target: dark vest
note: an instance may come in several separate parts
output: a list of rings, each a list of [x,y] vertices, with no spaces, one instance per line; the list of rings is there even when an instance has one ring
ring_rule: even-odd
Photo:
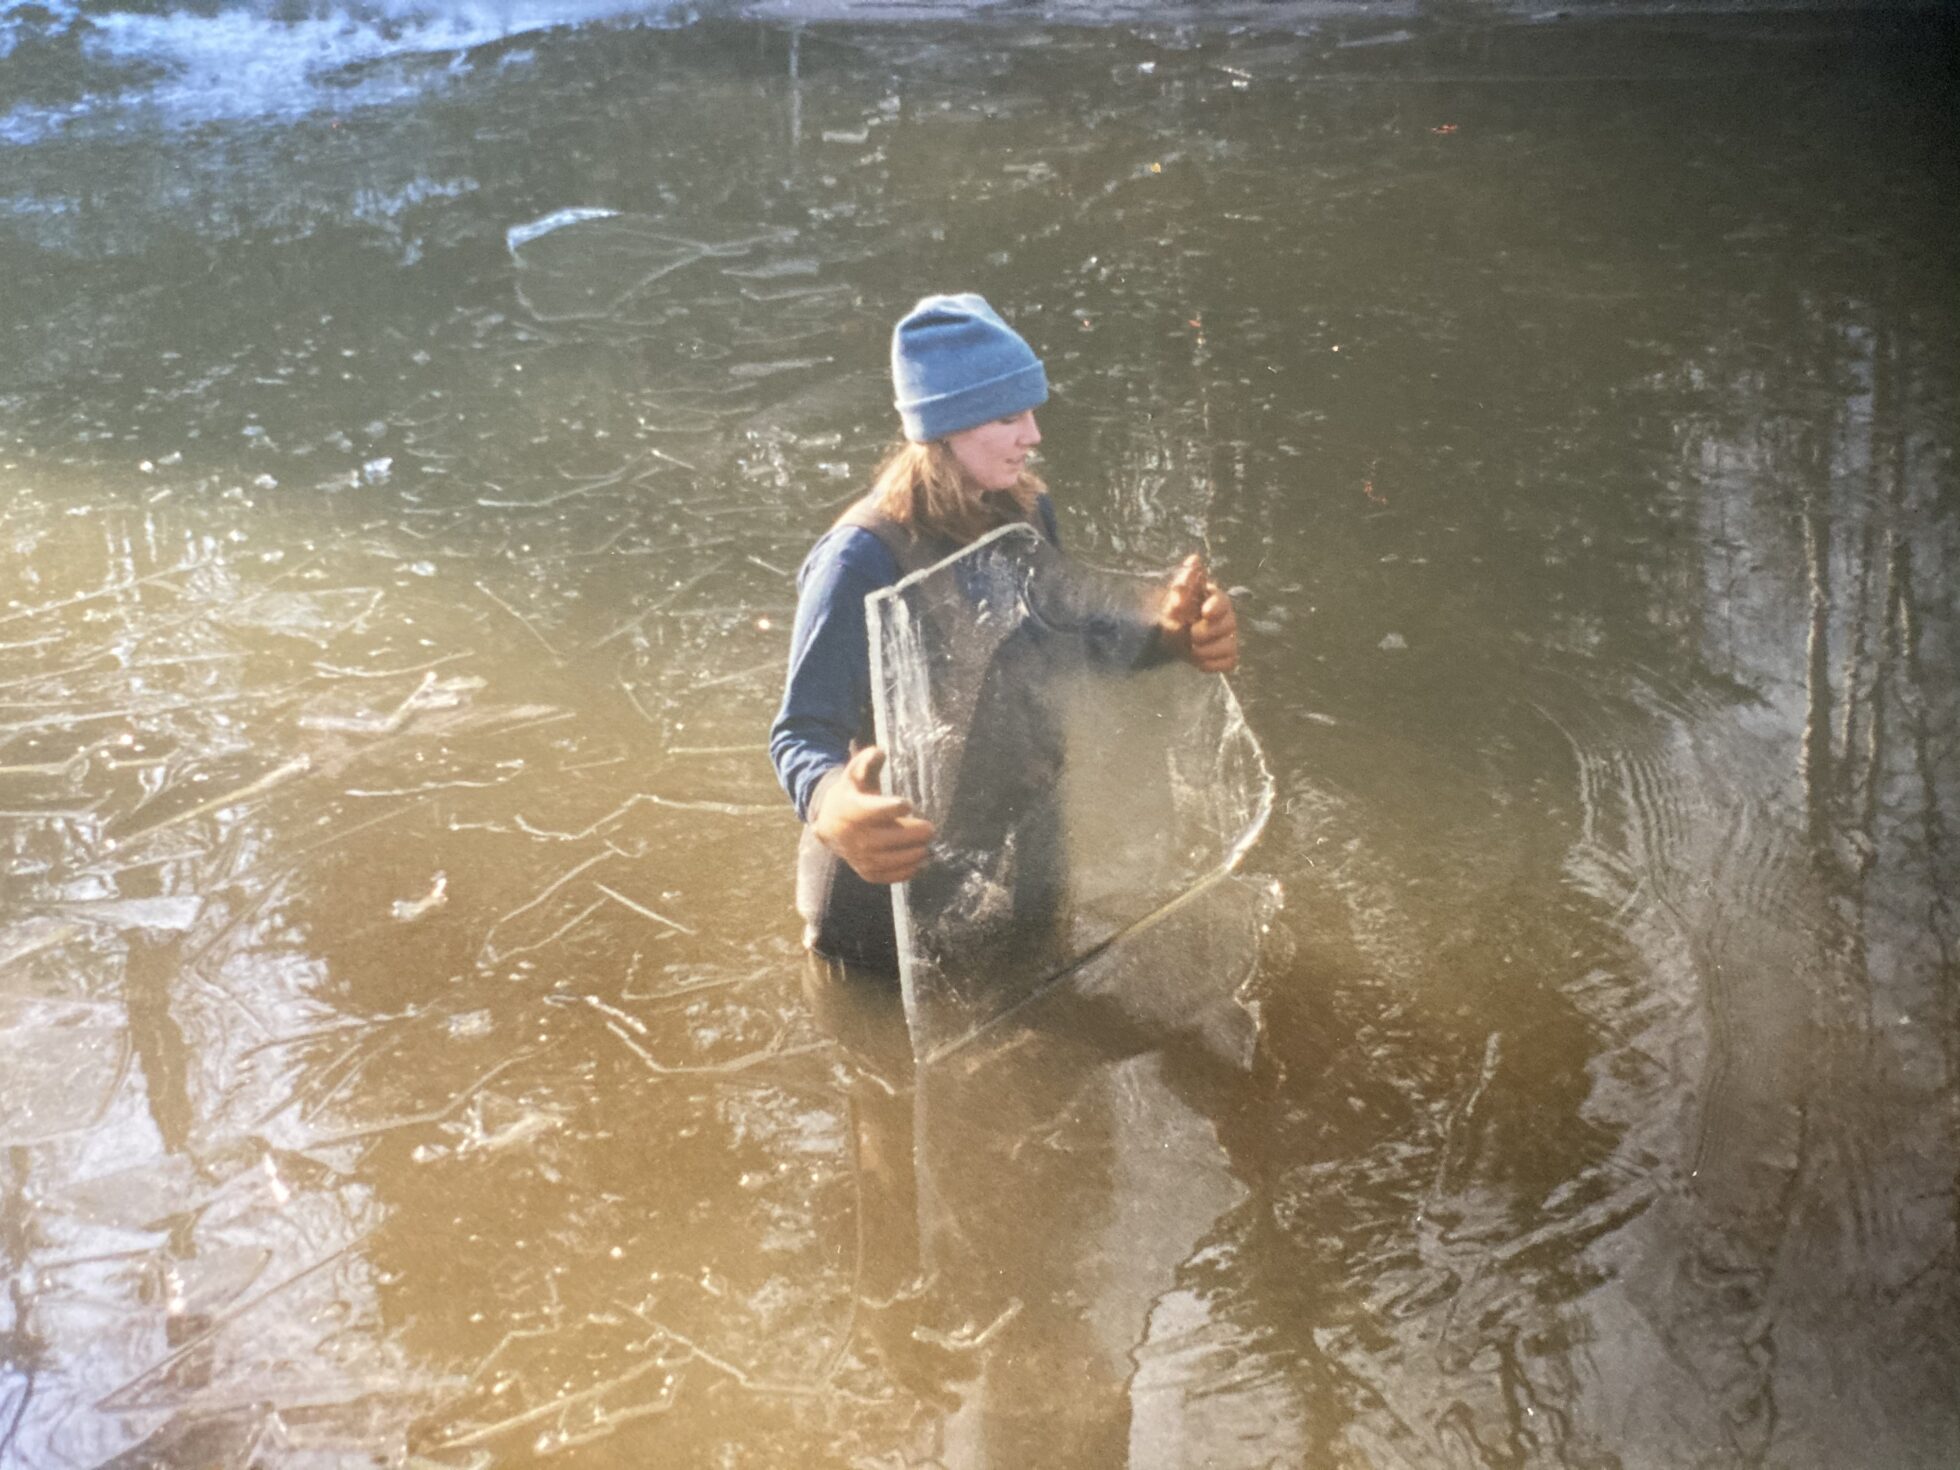
[[[868,883],[818,840],[807,824],[800,838],[796,890],[797,909],[805,921],[805,946],[821,955],[864,969],[895,976],[899,969],[891,886]],[[956,554],[964,544],[947,537],[914,531],[872,506],[867,497],[845,510],[834,525],[856,527],[876,537],[892,553],[901,579]],[[1041,509],[1025,518],[1044,537],[1054,540]]]

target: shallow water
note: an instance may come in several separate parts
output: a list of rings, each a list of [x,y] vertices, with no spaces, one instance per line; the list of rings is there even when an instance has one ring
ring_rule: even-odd
[[[720,23],[527,30],[520,15],[297,22],[148,9],[94,21],[12,11],[0,66],[0,409],[0,1048],[0,1461],[31,1466],[371,1464],[1392,1466],[1945,1466],[1960,1458],[1960,1000],[1955,1000],[1957,219],[1943,26],[1902,16],[1491,24],[1400,17],[1300,27]],[[788,899],[795,826],[764,758],[801,552],[861,484],[888,436],[884,333],[918,293],[983,289],[1049,361],[1044,463],[1072,549],[1133,572],[1203,548],[1238,595],[1246,647],[1235,687],[1276,775],[1279,805],[1224,918],[1268,926],[1252,972],[1180,928],[1121,995],[1072,997],[963,1069],[913,1076],[888,998],[805,973]]]

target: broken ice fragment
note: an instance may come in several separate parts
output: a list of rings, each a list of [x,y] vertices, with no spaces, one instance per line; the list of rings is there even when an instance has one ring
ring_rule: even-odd
[[[66,916],[119,930],[129,929],[183,932],[192,927],[203,905],[202,898],[190,895],[156,898],[95,900],[53,903],[46,906]]]
[[[118,1013],[87,1004],[58,1001],[31,1001],[7,1006],[0,1016],[0,1055],[8,1058],[0,1070],[0,1148],[30,1145],[86,1129],[101,1116],[122,1079],[129,1053],[128,1032]]]
[[[381,590],[373,588],[348,588],[310,593],[304,592],[272,591],[259,593],[223,611],[222,621],[232,626],[307,640],[323,646],[373,612],[382,598]]]
[[[493,1019],[490,1010],[484,1009],[454,1015],[445,1023],[445,1029],[450,1036],[456,1038],[475,1038],[489,1034],[493,1027]]]
[[[71,920],[57,920],[44,916],[37,916],[0,931],[0,972],[11,971],[14,966],[37,953],[54,948],[83,933],[83,926]]]
[[[568,207],[551,213],[536,220],[509,227],[506,232],[507,249],[516,257],[521,247],[530,242],[565,226],[586,221],[614,218],[618,216],[619,211],[601,207]]]
[[[876,731],[887,758],[889,789],[910,801],[938,830],[926,867],[895,894],[902,984],[916,1051],[939,1055],[1192,890],[1233,867],[1263,827],[1273,796],[1263,757],[1225,680],[1161,657],[1150,624],[1162,582],[1086,569],[1068,560],[1027,525],[993,531],[954,557],[868,598]]]
[[[605,318],[666,275],[708,255],[721,253],[726,248],[664,234],[650,218],[623,215],[607,209],[573,207],[506,230],[507,246],[517,266],[517,296],[537,319],[548,322]]]
[[[216,1188],[200,1179],[188,1158],[174,1154],[153,1163],[140,1164],[69,1185],[48,1197],[46,1203],[56,1210],[98,1223],[139,1230],[197,1207]]]
[[[222,1308],[256,1282],[271,1259],[271,1251],[259,1246],[231,1246],[205,1250],[189,1258],[170,1261],[164,1268],[167,1308],[174,1314],[207,1314]]]
[[[447,884],[446,873],[438,871],[434,876],[431,888],[424,897],[414,900],[396,900],[391,907],[392,916],[399,920],[412,922],[445,905],[447,901],[446,888]]]

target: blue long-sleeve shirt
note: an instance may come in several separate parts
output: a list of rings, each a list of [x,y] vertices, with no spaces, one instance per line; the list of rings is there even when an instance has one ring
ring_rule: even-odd
[[[825,534],[809,552],[798,574],[799,596],[783,698],[770,735],[770,755],[780,781],[801,820],[807,820],[814,788],[825,775],[848,760],[853,740],[866,744],[874,741],[865,597],[899,580],[899,565],[891,552],[874,534],[856,527],[838,527]]]

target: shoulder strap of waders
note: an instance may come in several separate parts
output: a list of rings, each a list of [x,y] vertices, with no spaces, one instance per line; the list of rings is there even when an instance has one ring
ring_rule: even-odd
[[[834,525],[856,527],[873,535],[891,552],[903,577],[931,566],[960,550],[960,544],[949,538],[930,534],[922,535],[876,508],[868,497],[853,504],[840,515]],[[1024,518],[1045,540],[1053,540],[1038,510]]]
[[[902,578],[924,569],[952,554],[959,548],[948,538],[919,534],[879,510],[866,498],[855,503],[844,511],[835,524],[862,529],[875,537],[892,553]]]

